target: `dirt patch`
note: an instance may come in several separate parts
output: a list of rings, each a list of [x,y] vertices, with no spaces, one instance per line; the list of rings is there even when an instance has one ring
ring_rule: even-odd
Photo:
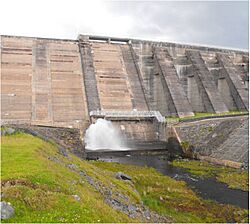
[[[30,188],[35,189],[39,188],[38,186],[30,182],[30,181],[19,179],[15,180],[17,179],[12,179],[8,180],[3,180],[2,179],[1,184],[2,189],[3,187],[7,187],[19,185],[25,186]]]

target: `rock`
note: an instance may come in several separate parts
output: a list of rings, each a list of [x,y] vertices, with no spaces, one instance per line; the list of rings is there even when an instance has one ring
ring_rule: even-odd
[[[10,135],[15,133],[16,130],[12,128],[9,127],[5,129],[6,133],[6,134]]]
[[[248,170],[249,165],[248,164],[247,162],[243,162],[241,166],[241,169],[244,170]]]
[[[1,136],[10,135],[15,133],[17,131],[14,129],[9,127],[5,127],[2,131],[1,129]]]
[[[130,200],[129,199],[128,197],[120,193],[119,193],[116,195],[126,201]]]
[[[150,220],[150,212],[147,208],[143,213],[143,217],[144,217],[149,220]]]
[[[131,182],[132,178],[131,177],[121,172],[117,172],[115,175],[116,178],[119,179],[126,180],[130,180]]]
[[[86,180],[89,181],[87,182],[93,186],[95,186],[95,182],[94,181],[90,176],[86,176]]]
[[[5,130],[1,130],[1,136],[5,136],[6,135],[6,131]]]
[[[68,164],[67,167],[74,170],[75,169],[77,169],[77,165],[73,164]]]
[[[212,135],[212,139],[213,138],[217,137],[217,133],[215,133]]]
[[[57,157],[49,156],[48,159],[52,161],[57,163],[61,163],[61,162]]]
[[[133,213],[136,212],[136,208],[137,210],[136,206],[132,205],[128,205],[128,209],[129,213]]]
[[[72,195],[73,197],[76,201],[80,201],[82,199],[77,195]]]
[[[4,202],[0,202],[1,212],[1,219],[7,219],[11,218],[14,214],[14,209],[11,205],[10,203]]]
[[[124,206],[119,200],[111,198],[108,198],[105,200],[107,204],[111,205],[114,209],[121,211],[124,211]]]
[[[86,176],[86,173],[83,171],[81,171],[79,172],[80,176]]]
[[[74,185],[78,183],[76,182],[78,181],[74,180],[72,182],[71,180],[71,185]]]
[[[64,156],[67,157],[68,157],[68,154],[66,149],[62,147],[59,147],[59,153]]]

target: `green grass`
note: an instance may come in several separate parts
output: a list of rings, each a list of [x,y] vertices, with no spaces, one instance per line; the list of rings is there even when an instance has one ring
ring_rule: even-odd
[[[191,174],[199,176],[210,177],[214,177],[219,181],[227,184],[230,188],[239,189],[246,191],[250,190],[249,189],[249,174],[247,171],[243,171],[239,169],[237,169],[211,164],[207,162],[198,161],[194,160],[184,161],[186,160],[176,160],[171,163],[175,166],[187,169]]]
[[[2,169],[1,177],[3,186],[2,189],[3,196],[2,200],[10,202],[15,209],[15,215],[11,218],[2,222],[26,223],[47,222],[96,222],[141,222],[140,218],[130,218],[125,214],[115,210],[105,203],[104,196],[95,189],[83,178],[79,174],[80,169],[96,181],[107,187],[112,188],[113,193],[122,194],[129,198],[129,202],[134,204],[143,201],[145,205],[157,213],[169,217],[176,222],[227,222],[231,221],[240,222],[248,222],[248,211],[234,206],[227,205],[223,205],[213,202],[204,200],[199,197],[181,181],[177,181],[161,174],[152,168],[101,162],[99,161],[83,161],[73,155],[66,157],[59,154],[55,145],[44,141],[36,137],[22,133],[2,137],[2,147],[1,151],[2,161],[1,165]],[[116,179],[113,174],[118,171],[121,171],[129,175],[133,178],[133,183],[128,182]],[[77,171],[72,170],[67,167],[68,164],[77,164]],[[77,195],[81,198],[80,202],[75,200],[72,195]],[[48,157],[55,157],[59,162],[51,161]],[[8,180],[13,184],[5,184]]]
[[[183,121],[191,120],[199,118],[203,118],[216,116],[233,115],[237,115],[242,114],[247,115],[250,113],[247,111],[228,111],[230,112],[218,113],[214,113],[200,112],[196,112],[195,111],[194,116],[190,117],[185,117],[181,118],[172,116],[166,117],[165,121],[168,123],[175,123]]]
[[[231,221],[240,222],[248,222],[248,211],[231,205],[223,205],[210,201],[204,200],[199,197],[190,189],[186,186],[185,182],[175,180],[171,178],[158,173],[155,169],[146,167],[141,167],[129,165],[125,165],[116,163],[109,163],[98,161],[94,161],[91,163],[109,172],[115,172],[120,171],[124,172],[132,177],[137,190],[140,194],[145,205],[160,214],[172,217],[175,222],[204,222],[227,222]]]
[[[115,190],[128,196],[131,202],[135,202],[140,200],[139,196],[135,193],[133,188],[127,183],[117,183],[122,182],[109,175],[103,173],[100,169],[85,161],[83,161],[72,155],[68,158],[58,154],[55,146],[31,135],[19,133],[14,135],[2,137],[2,147],[1,151],[2,161],[1,165],[2,169],[1,176],[2,182],[9,180],[17,182],[14,186],[3,186],[2,191],[4,196],[2,200],[10,202],[15,209],[15,215],[7,222],[138,222],[139,220],[130,218],[126,215],[113,209],[105,203],[104,197],[91,186],[88,182],[83,180],[78,173],[64,166],[72,163],[77,165],[79,170],[83,170],[96,181],[101,180],[103,184],[108,186],[113,183]],[[62,162],[56,163],[47,158],[54,156]],[[76,201],[72,195],[80,195],[81,202]]]

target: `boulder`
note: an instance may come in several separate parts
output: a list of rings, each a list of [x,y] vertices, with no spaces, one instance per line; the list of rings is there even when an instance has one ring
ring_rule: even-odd
[[[115,176],[117,179],[126,180],[130,180],[131,182],[132,178],[131,177],[126,174],[125,174],[121,172],[117,172],[115,175]]]
[[[12,128],[8,127],[9,128],[5,128],[7,129],[5,130],[8,135],[14,134],[16,130]]]
[[[73,170],[77,169],[77,165],[73,164],[68,164],[67,167]]]
[[[72,195],[73,197],[76,201],[80,201],[80,197],[77,195]]]
[[[11,218],[14,214],[14,209],[11,205],[10,203],[4,202],[0,202],[1,212],[1,219],[7,219]]]
[[[6,127],[2,129],[1,132],[1,136],[10,135],[15,133],[17,131],[15,129],[8,127]]]

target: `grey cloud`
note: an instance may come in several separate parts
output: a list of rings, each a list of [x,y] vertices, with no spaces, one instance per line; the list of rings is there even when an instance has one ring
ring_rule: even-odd
[[[248,2],[196,1],[197,2],[187,1],[181,2],[167,1],[163,2],[157,1],[101,1],[97,2],[89,0],[90,1],[75,0],[73,5],[71,0],[38,0],[27,7],[19,0],[7,0],[1,2],[1,6],[4,10],[0,13],[0,34],[6,34],[47,37],[52,38],[68,38],[75,39],[78,34],[108,35],[115,36],[137,38],[152,40],[187,43],[205,45],[213,45],[234,48],[239,48],[248,49]],[[17,6],[11,9],[11,15],[8,10],[13,5]]]
[[[134,23],[130,30],[129,35],[147,39],[152,38],[157,39],[158,36],[161,40],[171,41],[202,44],[237,48],[248,49],[248,2],[108,2],[107,7],[108,11],[116,16],[126,15],[133,18]]]

